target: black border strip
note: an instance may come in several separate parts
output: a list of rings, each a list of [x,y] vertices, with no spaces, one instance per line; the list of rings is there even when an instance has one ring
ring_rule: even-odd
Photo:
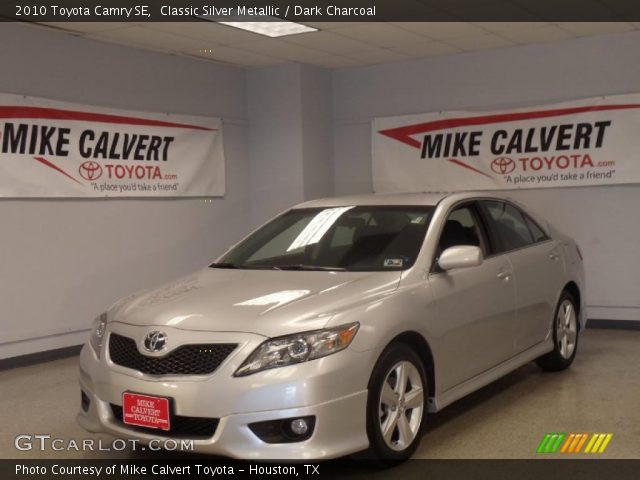
[[[606,329],[629,330],[640,330],[640,320],[616,320],[594,319],[588,319],[587,321],[586,328],[599,329]]]
[[[511,479],[528,480],[558,480],[578,478],[582,480],[601,480],[612,476],[618,480],[636,480],[640,463],[638,459],[621,460],[601,459],[601,455],[563,458],[563,455],[537,455],[535,459],[509,460],[467,460],[463,459],[439,460],[410,460],[403,462],[381,462],[345,459],[325,461],[309,460],[287,461],[271,460],[267,463],[208,458],[202,455],[196,458],[183,454],[179,460],[168,459],[177,456],[175,452],[157,452],[154,456],[149,451],[147,460],[133,459],[78,459],[74,460],[66,459],[0,459],[0,474],[3,479],[42,480],[69,478],[80,480],[110,479],[114,480],[135,478],[140,479],[184,479],[195,480],[217,478],[251,480],[270,477],[275,479],[348,480],[507,480]],[[78,473],[53,474],[54,465],[58,472],[63,468],[65,473],[75,469]],[[47,469],[44,474],[24,472],[29,469]],[[203,472],[204,467],[218,470],[215,476]],[[133,467],[137,467],[135,475],[121,470],[124,465],[130,473]],[[91,469],[102,468],[99,478]],[[539,439],[535,438],[532,444],[532,453]],[[107,473],[107,468],[114,468],[115,473]],[[171,467],[173,473],[169,473],[167,467]],[[164,473],[158,468],[165,468]],[[196,465],[201,469],[199,474]]]
[[[12,357],[0,360],[0,371],[14,368],[27,366],[75,356],[79,354],[82,347],[82,345],[71,346],[55,349]]]
[[[202,21],[202,16],[218,21],[267,21],[277,19],[299,22],[352,22],[391,21],[400,22],[431,21],[455,21],[478,22],[484,21],[537,22],[578,21],[640,21],[640,2],[633,0],[406,0],[343,0],[328,2],[321,2],[317,0],[217,0],[210,5],[194,0],[164,0],[160,2],[143,2],[137,5],[128,0],[102,0],[98,2],[83,0],[17,0],[13,2],[0,2],[0,21],[57,22],[107,22],[111,21],[126,22]],[[103,7],[114,8],[113,13],[105,15]],[[59,13],[59,7],[70,8],[66,13]],[[134,7],[139,7],[137,11],[120,11]],[[251,6],[257,10],[248,11]]]

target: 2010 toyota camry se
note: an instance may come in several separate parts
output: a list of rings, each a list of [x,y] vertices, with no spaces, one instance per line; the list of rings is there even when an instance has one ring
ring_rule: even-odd
[[[77,419],[85,429],[148,442],[159,437],[191,439],[197,451],[245,459],[315,459],[335,457],[366,450],[371,457],[397,461],[412,455],[430,414],[534,359],[545,370],[563,370],[573,363],[584,318],[584,270],[580,251],[574,242],[512,201],[489,193],[368,195],[310,201],[288,210],[250,234],[207,268],[168,284],[121,300],[96,319],[90,339],[80,355],[81,408]]]

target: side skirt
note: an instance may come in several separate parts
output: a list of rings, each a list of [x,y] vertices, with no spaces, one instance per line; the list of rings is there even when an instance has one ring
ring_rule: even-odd
[[[455,386],[436,397],[429,397],[428,413],[434,413],[442,409],[459,399],[485,386],[543,355],[553,350],[553,344],[549,339],[536,345],[492,368],[478,375]]]

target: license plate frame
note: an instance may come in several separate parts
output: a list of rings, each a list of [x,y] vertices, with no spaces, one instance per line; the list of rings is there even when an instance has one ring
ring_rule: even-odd
[[[172,399],[167,397],[158,396],[134,392],[126,391],[122,393],[122,420],[125,425],[167,431],[171,430],[172,404]],[[138,409],[136,412],[133,408]]]

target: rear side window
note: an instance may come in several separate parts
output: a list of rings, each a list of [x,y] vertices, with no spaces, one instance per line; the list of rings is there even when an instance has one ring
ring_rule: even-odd
[[[548,240],[548,237],[544,231],[528,216],[525,213],[524,216],[525,220],[530,230],[535,243],[540,242]]]
[[[490,217],[491,223],[491,228],[498,244],[498,250],[502,252],[524,247],[532,244],[536,241],[522,213],[512,205],[504,202],[487,200],[482,202]]]

